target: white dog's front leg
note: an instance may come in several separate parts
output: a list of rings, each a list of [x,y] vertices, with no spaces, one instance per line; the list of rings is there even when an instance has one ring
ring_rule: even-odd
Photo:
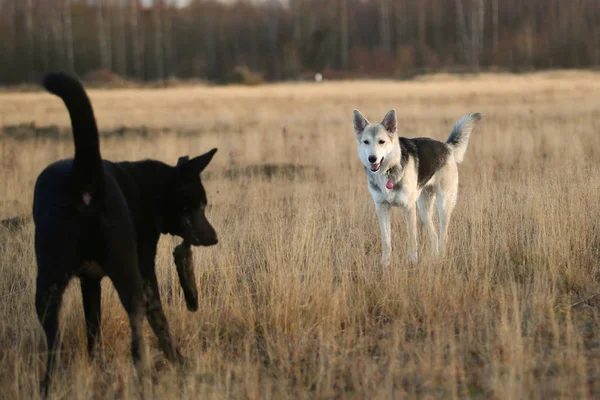
[[[381,264],[384,266],[389,266],[391,262],[391,207],[389,203],[377,203],[376,208],[381,232],[382,240],[382,253]]]
[[[405,212],[407,226],[408,238],[408,258],[409,262],[417,263],[418,259],[418,253],[417,230],[417,220],[416,213],[417,215],[416,207],[413,205],[412,207],[408,208]]]

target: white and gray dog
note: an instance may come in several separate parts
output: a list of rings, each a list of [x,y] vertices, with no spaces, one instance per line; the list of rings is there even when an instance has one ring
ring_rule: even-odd
[[[457,199],[458,183],[458,173],[457,164],[461,163],[468,145],[469,137],[477,121],[483,116],[478,113],[471,113],[464,116],[456,123],[445,143],[429,138],[416,138],[410,139],[398,136],[395,110],[389,111],[380,124],[372,125],[358,110],[354,110],[354,124],[360,160],[365,167],[370,192],[374,200],[382,236],[382,265],[391,264],[391,206],[401,207],[405,211],[408,234],[408,259],[412,262],[418,261],[417,226],[416,214],[418,209],[422,221],[427,228],[430,237],[432,251],[435,257],[443,251],[447,238],[448,224]],[[439,240],[432,218],[434,202],[437,204],[440,227]]]

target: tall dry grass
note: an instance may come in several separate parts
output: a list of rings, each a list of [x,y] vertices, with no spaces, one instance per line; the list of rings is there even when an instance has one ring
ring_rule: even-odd
[[[600,337],[598,268],[600,264],[600,79],[591,73],[558,73],[517,76],[488,75],[467,79],[443,78],[414,82],[361,82],[275,85],[258,88],[209,88],[91,91],[101,129],[128,126],[169,127],[183,132],[144,137],[101,140],[103,156],[112,160],[156,158],[172,163],[182,154],[198,154],[215,146],[220,147],[204,181],[211,205],[209,217],[220,235],[219,246],[195,250],[201,307],[197,313],[187,313],[170,252],[177,239],[163,238],[157,258],[160,289],[173,336],[189,360],[188,369],[176,370],[165,362],[148,327],[146,333],[152,354],[155,398],[597,398],[600,394]],[[418,266],[405,262],[406,232],[400,211],[396,210],[393,224],[394,262],[390,268],[379,268],[380,239],[374,207],[357,157],[351,123],[351,109],[358,108],[376,122],[392,107],[398,110],[402,135],[445,138],[456,119],[470,110],[487,115],[475,131],[460,171],[459,200],[451,223],[449,249],[440,261],[428,257],[428,241],[422,231]],[[45,346],[33,305],[36,268],[33,250],[33,224],[18,232],[0,231],[0,398],[35,398],[42,374]],[[99,359],[90,364],[85,349],[85,330],[78,282],[74,280],[65,295],[61,316],[62,350],[52,398],[139,398],[129,354],[128,320],[109,281],[103,282],[103,341]],[[38,139],[18,141],[3,137],[0,164],[0,218],[29,213],[35,177],[47,163],[72,154],[72,142]],[[0,94],[0,122],[68,125],[68,116],[58,98],[39,94]],[[312,168],[292,178],[226,177],[227,170],[261,163],[294,163]]]

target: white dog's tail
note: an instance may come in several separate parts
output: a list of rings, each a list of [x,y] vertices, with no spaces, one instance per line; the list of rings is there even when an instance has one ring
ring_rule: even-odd
[[[457,164],[462,162],[467,148],[470,135],[476,123],[482,118],[482,114],[478,113],[470,113],[465,115],[460,119],[457,122],[454,126],[446,142],[452,150]]]

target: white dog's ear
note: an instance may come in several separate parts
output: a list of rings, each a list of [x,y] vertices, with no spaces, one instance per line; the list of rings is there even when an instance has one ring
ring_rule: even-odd
[[[356,108],[353,112],[354,129],[355,129],[356,134],[361,134],[364,130],[370,123]]]
[[[397,122],[396,113],[394,109],[391,109],[386,115],[382,121],[381,124],[389,133],[396,133],[397,131]]]

